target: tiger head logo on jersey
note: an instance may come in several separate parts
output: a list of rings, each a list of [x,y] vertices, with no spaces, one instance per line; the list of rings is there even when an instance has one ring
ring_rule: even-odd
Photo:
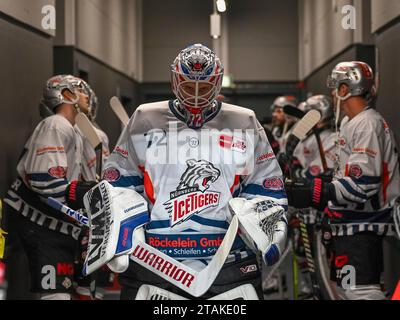
[[[187,220],[195,214],[197,214],[209,208],[218,206],[220,199],[220,192],[207,191],[213,183],[217,181],[221,173],[213,164],[207,161],[191,159],[187,161],[187,169],[182,175],[176,191],[170,193],[170,200],[164,203],[164,204],[170,215],[171,223],[171,227],[181,223]]]

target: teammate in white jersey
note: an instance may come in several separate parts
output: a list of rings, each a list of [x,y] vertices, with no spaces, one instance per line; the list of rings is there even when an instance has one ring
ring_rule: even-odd
[[[26,143],[17,167],[18,177],[9,190],[4,201],[7,205],[7,214],[12,224],[12,230],[19,237],[28,257],[31,280],[32,291],[40,293],[42,299],[69,299],[72,286],[73,268],[73,263],[81,227],[69,219],[62,213],[49,207],[46,202],[47,197],[52,197],[64,203],[69,199],[70,185],[74,185],[76,190],[81,178],[82,140],[74,129],[75,117],[80,111],[88,108],[89,98],[85,93],[81,83],[72,83],[65,75],[53,77],[47,81],[43,94],[43,104],[55,113],[40,122]]]
[[[316,129],[320,137],[322,150],[326,163],[326,169],[324,167],[317,140],[315,134],[311,132],[307,137],[307,138],[300,142],[293,155],[298,159],[303,169],[301,175],[306,178],[312,179],[323,173],[326,170],[332,170],[334,166],[335,152],[335,134],[333,128],[333,118],[334,114],[333,110],[333,106],[330,98],[323,95],[317,95],[311,97],[304,102],[304,112],[307,112],[313,109],[318,110],[321,114],[321,121],[317,124]]]
[[[234,196],[254,200],[255,209],[265,199],[281,205],[286,211],[287,203],[281,171],[264,132],[252,110],[216,101],[216,97],[220,92],[223,74],[223,66],[214,52],[199,43],[182,50],[171,66],[173,92],[177,99],[141,105],[135,112],[119,140],[106,165],[104,176],[113,186],[131,188],[142,194],[149,203],[150,223],[146,225],[145,236],[147,243],[173,258],[196,269],[204,268],[215,254],[223,239],[232,216],[228,203]],[[249,282],[256,288],[258,295],[262,298],[260,270],[254,253],[238,235],[225,265],[211,288],[202,298],[211,297]],[[144,284],[151,284],[185,296],[184,292],[131,260],[128,271],[121,275],[122,299],[134,299],[140,286]],[[277,262],[284,248],[286,239],[286,218],[283,213],[279,227],[274,228],[272,244],[262,254],[263,259],[269,266]]]
[[[330,184],[318,178],[313,180],[311,184],[300,182],[287,182],[286,187],[290,204],[297,208],[314,207],[322,211],[328,205],[326,212],[331,220],[335,258],[332,266],[333,274],[349,299],[385,299],[380,289],[380,275],[383,269],[382,239],[384,235],[392,235],[394,231],[391,215],[396,197],[400,194],[398,157],[394,137],[387,123],[380,114],[368,105],[375,94],[373,70],[365,63],[356,61],[339,63],[333,70],[328,80],[328,86],[333,89],[332,96],[337,107],[336,114],[337,123],[342,111],[345,115],[337,135],[336,160],[333,180]],[[356,286],[352,288],[342,286],[343,275],[341,271],[344,266],[351,266],[355,268]]]
[[[279,142],[280,146],[280,151],[285,153],[285,147],[286,141],[290,134],[290,130],[295,122],[296,121],[292,117],[288,116],[283,112],[283,108],[288,105],[289,106],[296,107],[297,105],[296,98],[293,96],[281,96],[276,98],[271,106],[272,116],[272,133],[275,139]]]

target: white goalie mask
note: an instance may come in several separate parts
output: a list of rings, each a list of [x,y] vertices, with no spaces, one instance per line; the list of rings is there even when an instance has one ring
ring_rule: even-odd
[[[200,118],[195,121],[200,123],[196,125],[201,127],[203,119],[201,114],[204,109],[209,108],[213,105],[221,89],[224,70],[223,66],[219,59],[212,50],[201,44],[194,44],[181,51],[171,66],[172,89],[181,106],[187,111],[188,122],[194,122],[192,118]]]

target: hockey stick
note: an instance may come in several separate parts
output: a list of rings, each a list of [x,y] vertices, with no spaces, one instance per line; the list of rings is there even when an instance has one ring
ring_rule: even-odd
[[[320,121],[321,115],[317,110],[311,110],[301,118],[293,130],[292,135],[293,135],[288,156],[290,160],[293,156],[293,153],[298,143],[306,137],[308,132],[313,129],[316,124]],[[314,260],[312,256],[309,237],[303,217],[300,211],[298,211],[297,216],[300,222],[300,230],[306,252],[307,265],[310,276],[312,282],[314,299],[318,300],[320,299],[320,295],[318,282],[316,276]],[[290,179],[293,175],[290,173]],[[292,170],[290,167],[290,172],[292,172]],[[296,296],[296,289],[295,294]]]
[[[320,157],[322,164],[322,165],[324,172],[327,172],[328,168],[324,150],[318,129],[314,128],[313,127],[312,131],[317,141]],[[292,116],[296,118],[301,119],[302,119],[306,113],[301,110],[292,106],[285,106],[283,109],[285,114]]]
[[[128,125],[130,119],[125,109],[119,99],[115,96],[110,99],[110,104],[111,108],[114,112],[118,118],[125,127]]]
[[[71,218],[78,222],[78,223],[83,225],[87,227],[89,227],[88,218],[83,215],[77,211],[74,210],[63,204],[57,200],[51,197],[50,197],[46,199],[47,204],[54,209],[60,211]]]
[[[100,180],[101,179],[102,173],[102,160],[103,148],[101,140],[90,121],[84,113],[79,112],[75,119],[76,124],[83,134],[88,140],[92,147],[93,147],[96,154],[96,174]],[[95,300],[96,292],[96,285],[97,271],[91,275],[90,289],[91,295],[92,300]]]
[[[286,146],[286,153],[287,157],[291,160],[293,159],[293,154],[299,142],[306,138],[308,133],[313,129],[316,124],[320,121],[321,117],[320,113],[316,110],[311,110],[300,119],[295,125],[291,134],[288,139]],[[292,174],[290,174],[291,179]]]
[[[94,149],[96,154],[96,173],[100,179],[101,176],[102,168],[102,155],[103,151],[102,144],[101,140],[90,121],[84,113],[79,112],[75,119],[76,124],[83,134],[88,140],[90,144]]]
[[[238,217],[234,215],[222,242],[217,251],[208,265],[200,271],[195,270],[188,266],[172,258],[146,243],[143,228],[137,229],[134,233],[134,248],[130,259],[169,282],[186,292],[195,297],[199,297],[206,293],[215,280],[224,264],[236,237],[239,225]]]

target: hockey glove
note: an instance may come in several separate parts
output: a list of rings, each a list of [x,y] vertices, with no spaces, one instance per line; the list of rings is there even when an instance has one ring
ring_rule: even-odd
[[[84,208],[84,206],[83,199],[85,194],[94,187],[97,183],[93,181],[86,182],[82,181],[73,181],[67,186],[66,193],[66,202],[68,206],[69,207],[75,210],[78,210]]]
[[[261,197],[249,200],[242,198],[235,198],[230,200],[229,205],[232,212],[237,216],[240,223],[240,229],[242,238],[248,246],[254,250],[258,250],[262,253],[263,259],[266,265],[270,266],[278,262],[285,248],[287,233],[287,222],[284,208],[276,203],[273,198],[265,197]]]
[[[322,212],[326,207],[329,201],[335,199],[334,195],[335,191],[333,185],[330,183],[323,182],[321,178],[317,178],[309,182],[305,179],[299,180],[285,180],[285,187],[289,205],[295,208],[299,208],[299,209],[312,207]]]
[[[333,176],[333,169],[328,169],[328,170],[318,175],[317,177],[322,179],[323,182],[328,182],[329,184],[332,180]]]

